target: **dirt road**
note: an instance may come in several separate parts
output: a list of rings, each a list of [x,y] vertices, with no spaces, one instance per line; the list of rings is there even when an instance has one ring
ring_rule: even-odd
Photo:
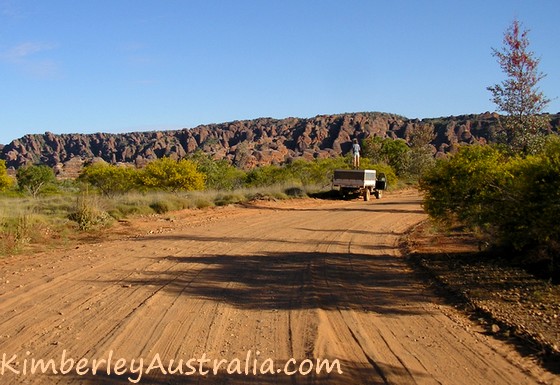
[[[432,294],[399,257],[398,240],[407,229],[425,218],[415,192],[405,192],[372,202],[352,201],[343,202],[307,200],[257,203],[245,208],[234,207],[174,214],[173,220],[151,219],[136,225],[142,235],[81,246],[75,249],[6,259],[0,263],[0,384],[125,384],[136,380],[143,384],[466,384],[537,384],[539,380],[558,384],[558,379],[544,372],[500,342],[493,340]],[[330,360],[332,373],[317,373],[317,358]]]

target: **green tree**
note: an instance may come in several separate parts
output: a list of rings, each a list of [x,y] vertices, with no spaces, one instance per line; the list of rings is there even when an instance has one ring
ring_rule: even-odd
[[[291,179],[299,183],[304,186],[316,185],[317,186],[330,184],[332,178],[329,174],[329,162],[327,159],[309,161],[309,160],[298,159],[293,161],[285,166],[289,174],[291,175]]]
[[[538,84],[546,75],[538,70],[539,59],[534,57],[534,52],[529,50],[528,30],[524,30],[521,24],[516,18],[504,34],[502,50],[493,49],[493,53],[507,78],[499,84],[487,88],[492,94],[492,101],[497,105],[498,109],[506,114],[503,120],[501,133],[504,141],[515,151],[520,151],[526,154],[537,152],[544,142],[543,133],[548,126],[547,120],[542,116],[538,116],[550,102],[538,88]]]
[[[435,164],[435,159],[433,155],[435,150],[431,143],[435,138],[435,132],[433,124],[423,124],[417,126],[412,130],[410,140],[410,146],[409,163],[406,171],[411,177],[418,178]]]
[[[265,166],[257,167],[251,170],[247,173],[246,180],[246,185],[250,187],[261,187],[270,186],[278,184],[284,184],[288,182],[293,180],[292,177],[285,167],[278,166],[274,165],[267,165]]]
[[[11,187],[12,186],[14,182],[12,178],[8,175],[5,161],[4,160],[0,160],[0,191],[4,191]]]
[[[111,196],[128,192],[134,189],[138,183],[138,172],[136,169],[129,167],[112,165],[100,162],[91,165],[84,168],[78,179],[81,181],[88,183],[97,188],[105,195]]]
[[[449,159],[438,160],[436,166],[428,171],[420,181],[420,187],[424,194],[424,208],[431,217],[450,223],[458,221],[470,228],[476,229],[480,235],[485,235],[489,243],[514,251],[518,261],[529,264],[540,263],[541,271],[552,276],[560,272],[560,260],[557,256],[560,252],[560,224],[557,219],[560,215],[560,139],[556,136],[548,136],[542,152],[534,155],[510,156],[497,148],[489,146],[473,146],[463,147]]]
[[[139,179],[142,185],[148,188],[159,189],[175,192],[180,190],[187,191],[200,190],[204,189],[205,183],[205,175],[199,171],[195,162],[186,159],[182,159],[178,161],[165,157],[153,161],[147,164],[145,168],[139,173]]]
[[[382,173],[385,174],[387,185],[389,188],[398,184],[398,178],[393,168],[389,165],[385,163],[375,163],[371,162],[368,158],[364,158],[362,164],[364,169],[376,170],[377,176]]]
[[[49,167],[45,165],[30,165],[18,169],[16,176],[18,186],[21,191],[26,191],[34,197],[38,195],[48,186],[55,183],[56,179],[55,178],[54,171]]]
[[[504,179],[511,175],[506,172],[507,157],[495,148],[490,146],[473,145],[461,147],[457,154],[448,159],[441,159],[437,161],[435,166],[425,173],[419,183],[420,188],[424,193],[424,208],[430,216],[448,223],[458,220],[471,227],[485,228],[495,219],[491,209],[501,194],[501,186],[505,185]]]
[[[408,169],[410,165],[410,148],[407,144],[405,140],[401,139],[387,139],[384,144],[382,149],[385,155],[386,159],[386,163],[392,167],[397,175],[403,175]]]
[[[376,163],[385,162],[386,160],[382,151],[383,144],[385,139],[381,137],[377,136],[373,136],[367,138],[363,140],[361,145],[362,151],[362,157],[370,159],[372,162]]]
[[[198,170],[205,175],[206,184],[206,188],[217,190],[232,190],[241,187],[243,183],[246,174],[241,170],[231,165],[225,160],[215,160],[211,158],[211,156],[199,150],[194,153],[189,159],[197,164]]]
[[[368,137],[362,143],[363,158],[368,158],[373,164],[384,163],[389,165],[393,168],[397,175],[402,175],[408,170],[410,163],[410,148],[404,139],[398,139],[375,137]]]
[[[528,249],[536,249],[542,251],[541,256],[552,257],[560,253],[560,224],[557,220],[560,216],[560,161],[560,139],[556,136],[550,136],[545,144],[543,151],[538,154],[514,158],[508,163],[506,173],[511,177],[506,179],[507,183],[502,185],[499,192],[499,200],[488,209],[495,213],[493,224],[499,229],[499,237],[503,243],[511,245],[517,250]],[[555,262],[559,263],[560,259]]]

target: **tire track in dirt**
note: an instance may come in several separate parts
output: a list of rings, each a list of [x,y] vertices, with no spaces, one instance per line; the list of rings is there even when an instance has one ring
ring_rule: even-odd
[[[0,285],[0,352],[24,354],[28,348],[36,358],[58,358],[64,348],[72,357],[105,358],[111,349],[116,357],[149,359],[157,353],[165,361],[199,357],[205,353],[209,358],[244,360],[248,350],[283,365],[292,357],[299,361],[311,358],[339,359],[344,373],[297,375],[233,375],[222,372],[216,375],[187,377],[183,375],[155,373],[144,376],[142,383],[157,384],[213,383],[306,384],[535,384],[543,373],[502,344],[464,328],[469,321],[444,304],[421,283],[399,256],[398,239],[407,229],[425,218],[415,192],[406,192],[370,202],[355,201],[339,202],[303,201],[268,203],[208,212],[212,220],[204,221],[204,214],[196,213],[198,222],[191,226],[189,216],[179,214],[169,231],[67,251],[63,258],[48,252],[30,269],[22,265],[24,259],[0,265],[0,273],[10,278],[10,285]],[[128,384],[126,377],[90,373],[84,376],[66,375],[2,376],[1,384]]]

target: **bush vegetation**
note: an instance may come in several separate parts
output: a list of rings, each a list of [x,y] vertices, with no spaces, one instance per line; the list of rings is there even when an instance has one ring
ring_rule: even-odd
[[[262,166],[249,171],[244,171],[222,160],[215,160],[200,151],[185,159],[177,160],[166,158],[155,160],[142,169],[99,162],[86,166],[76,180],[57,181],[51,169],[46,166],[34,165],[19,169],[16,185],[14,179],[7,175],[5,163],[0,162],[0,254],[8,254],[28,246],[42,237],[61,238],[75,230],[86,231],[97,231],[109,226],[116,220],[123,220],[133,215],[151,215],[189,208],[204,208],[245,202],[257,199],[280,199],[299,198],[330,189],[334,169],[351,167],[351,157],[310,160],[295,159],[282,166],[276,165]],[[362,168],[374,168],[386,174],[390,185],[397,184],[397,177],[391,166],[382,163],[376,164],[366,158],[362,158]]]
[[[493,53],[506,77],[503,81],[487,88],[492,93],[492,100],[500,111],[505,113],[495,139],[498,145],[463,147],[452,158],[438,161],[435,166],[427,171],[420,182],[420,189],[425,192],[424,207],[431,217],[449,224],[456,221],[478,231],[489,244],[502,247],[510,259],[532,268],[540,274],[546,274],[560,282],[560,224],[557,220],[560,216],[560,138],[554,134],[547,134],[548,124],[545,118],[540,114],[550,101],[538,88],[538,83],[545,75],[538,70],[539,61],[529,49],[528,30],[524,30],[519,20],[514,20],[504,34],[503,47],[499,50],[493,48]]]
[[[79,181],[89,184],[98,189],[103,194],[107,196],[113,196],[117,194],[123,194],[136,188],[139,184],[138,177],[138,173],[136,169],[129,167],[113,165],[103,162],[99,162],[85,167],[79,177]]]
[[[54,171],[49,167],[45,165],[31,165],[18,169],[16,176],[17,184],[19,189],[28,193],[35,197],[44,192],[50,187],[54,185],[56,181]]]
[[[6,164],[4,160],[0,160],[0,192],[8,190],[9,188],[13,186],[14,182],[14,180],[8,175],[6,167]]]
[[[420,180],[420,188],[424,193],[424,207],[430,216],[448,224],[458,221],[481,234],[489,244],[499,246],[510,253],[511,258],[525,265],[537,265],[540,270],[547,270],[549,274],[560,271],[560,262],[557,256],[560,252],[560,224],[557,219],[560,215],[560,138],[556,136],[549,136],[544,147],[540,152],[530,155],[512,155],[509,149],[496,146],[471,146],[461,148],[455,156],[445,160],[441,160]]]
[[[196,163],[186,159],[176,160],[169,158],[161,158],[148,163],[145,168],[137,172],[140,186],[150,189],[169,191],[171,192],[184,191],[203,190],[205,183],[205,177],[203,173],[199,171]]]
[[[383,164],[391,166],[395,176],[414,181],[418,179],[425,171],[433,166],[435,161],[434,156],[435,149],[430,143],[435,138],[434,127],[432,124],[424,124],[416,127],[410,133],[409,144],[403,139],[382,138],[376,136],[367,138],[362,142],[363,154],[366,160],[375,164]]]

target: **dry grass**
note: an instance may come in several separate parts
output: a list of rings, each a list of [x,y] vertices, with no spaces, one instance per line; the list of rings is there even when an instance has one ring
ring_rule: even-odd
[[[261,188],[245,188],[232,191],[200,191],[173,193],[157,191],[143,193],[135,192],[109,197],[86,191],[78,192],[63,192],[56,195],[32,197],[13,195],[0,195],[0,256],[9,255],[36,248],[53,247],[67,242],[77,234],[85,232],[94,232],[110,226],[115,220],[122,221],[130,217],[160,214],[185,209],[205,209],[217,206],[242,203],[257,199],[266,199],[279,200],[305,196],[318,188],[308,188],[280,185]]]

